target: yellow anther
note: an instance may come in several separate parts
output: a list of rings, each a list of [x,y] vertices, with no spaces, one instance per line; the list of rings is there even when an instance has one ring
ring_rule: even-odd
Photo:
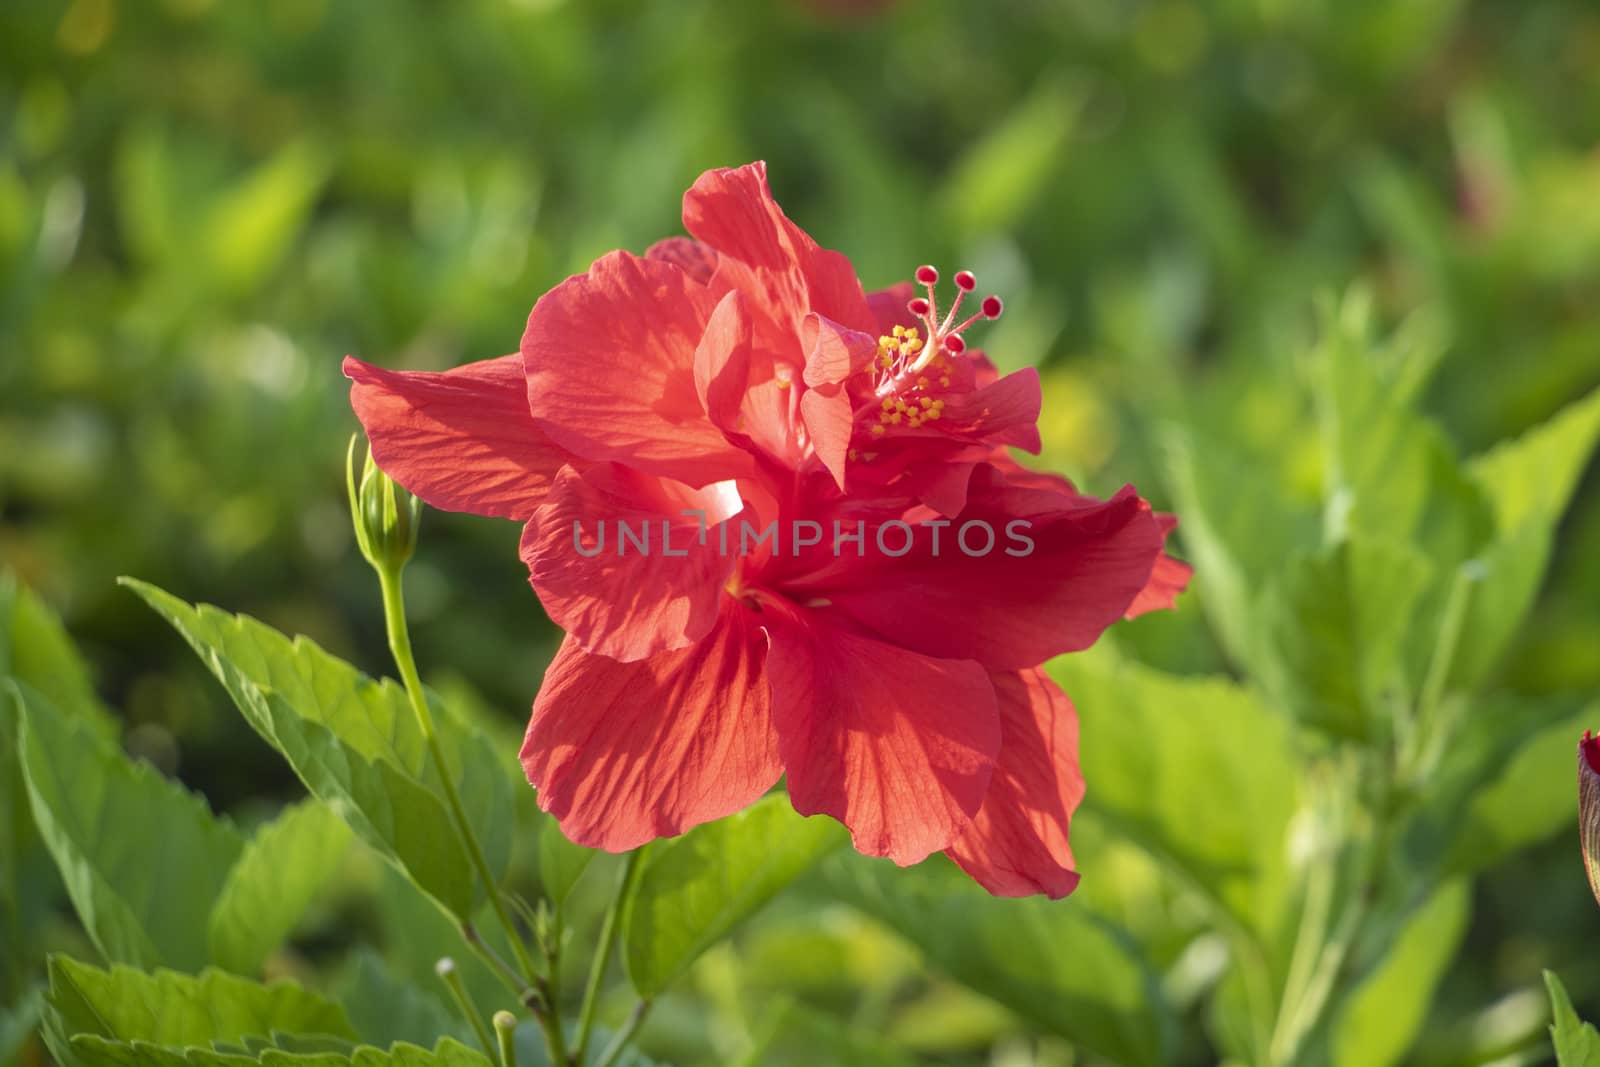
[[[870,429],[872,434],[876,436],[881,436],[885,434],[886,430],[884,426],[880,424],[875,424]]]
[[[928,386],[928,381],[926,377],[918,377],[916,384],[918,388],[926,389]]]
[[[887,416],[887,422],[891,424],[900,424],[902,417],[898,411]]]
[[[922,420],[917,416],[913,414],[908,421],[907,425],[911,428],[916,428],[920,426]]]
[[[919,331],[917,327],[913,326],[905,329],[905,336],[911,339],[915,339],[919,337]]]
[[[934,409],[941,410],[945,407],[945,401],[942,399],[932,401],[932,406]]]
[[[895,325],[892,330],[892,333],[895,338],[899,338],[905,336],[906,332],[906,328],[901,325]]]
[[[792,387],[792,381],[785,378],[778,378],[775,385],[780,389],[786,389]]]
[[[894,360],[890,354],[886,353],[881,355],[879,360],[880,366],[886,369],[892,366]]]
[[[924,342],[920,339],[914,337],[902,343],[902,349],[910,353],[914,353],[919,351],[923,348]]]
[[[941,387],[949,387],[951,381],[948,375],[941,376],[939,383]]]
[[[926,413],[925,418],[929,421],[936,421],[940,419],[942,414],[941,410],[937,408],[933,408]]]
[[[848,459],[852,461],[857,461],[859,458],[859,451],[853,448],[848,450]]]
[[[927,397],[922,397],[919,401],[920,406],[924,409],[927,409],[933,406],[933,401]]]
[[[896,343],[894,339],[886,335],[881,335],[878,339],[878,344],[879,348],[885,350],[895,347]]]
[[[890,397],[885,397],[882,401],[881,405],[884,411],[888,411],[894,409],[894,398]]]

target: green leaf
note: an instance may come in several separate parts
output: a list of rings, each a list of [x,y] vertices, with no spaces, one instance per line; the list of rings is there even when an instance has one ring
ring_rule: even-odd
[[[1419,1034],[1435,992],[1466,931],[1470,910],[1470,885],[1463,879],[1444,884],[1410,917],[1377,967],[1350,993],[1341,1008],[1332,1035],[1334,1067],[1385,1067],[1400,1061]]]
[[[779,998],[766,1012],[757,1030],[755,1040],[748,1053],[735,1062],[742,1067],[808,1067],[824,1062],[837,1067],[911,1067],[919,1061],[876,1034],[846,1024],[790,998]]]
[[[255,620],[206,606],[196,608],[145,583],[123,580],[187,640],[228,691],[251,726],[287,760],[311,792],[339,813],[360,837],[397,865],[415,884],[460,920],[470,919],[476,903],[487,898],[452,819],[440,779],[402,689],[391,681],[375,682],[303,637],[292,641]],[[440,707],[435,716],[449,771],[459,787],[469,824],[477,831],[492,871],[505,871],[514,823],[511,775],[492,745]]]
[[[209,942],[212,961],[240,974],[257,974],[268,955],[292,932],[296,923],[346,855],[352,838],[347,827],[327,806],[313,799],[287,808],[255,834],[229,872],[209,917]]]
[[[0,1067],[10,1067],[37,1030],[44,1004],[44,991],[42,987],[34,987],[27,992],[14,1004],[0,1008]]]
[[[148,1042],[159,1046],[208,1048],[218,1043],[239,1043],[250,1037],[269,1037],[275,1033],[318,1034],[354,1040],[355,1036],[342,1008],[328,999],[286,981],[265,985],[209,968],[196,977],[162,969],[148,974],[121,965],[104,970],[57,955],[50,960],[45,1032],[52,1050],[59,1053],[67,1039],[90,1036],[118,1042]]]
[[[1468,475],[1490,503],[1496,519],[1496,537],[1476,561],[1480,577],[1468,602],[1451,677],[1465,686],[1481,680],[1498,659],[1532,607],[1551,554],[1556,526],[1600,437],[1600,390],[1596,390],[1544,423],[1468,462]]]
[[[1576,787],[1571,773],[1552,773],[1552,768],[1570,768],[1576,742],[1583,729],[1600,719],[1600,705],[1592,704],[1575,713],[1569,712],[1537,724],[1528,723],[1529,714],[1514,715],[1484,708],[1479,714],[1505,714],[1504,728],[1488,731],[1480,773],[1462,783],[1460,791],[1443,790],[1441,819],[1449,826],[1451,843],[1444,862],[1450,873],[1473,873],[1493,865],[1519,849],[1535,844],[1570,826],[1574,816]],[[1463,804],[1449,798],[1465,794]]]
[[[956,981],[1009,1007],[1033,1026],[1060,1035],[1103,1058],[1131,1067],[1166,1063],[1173,1049],[1173,1019],[1154,973],[1120,932],[1071,904],[1038,899],[1004,900],[991,897],[952,865],[938,859],[909,870],[844,853],[824,865],[830,886],[843,898],[920,948],[930,963]]]
[[[630,979],[641,996],[652,997],[685,971],[700,954],[726,936],[796,878],[844,841],[842,828],[831,820],[798,816],[784,795],[770,795],[742,812],[692,830],[682,837],[655,845],[646,856],[622,924],[624,958]]]
[[[1248,665],[1254,663],[1258,642],[1254,627],[1261,590],[1293,550],[1316,537],[1316,523],[1286,505],[1284,487],[1267,472],[1268,459],[1247,454],[1190,428],[1170,427],[1162,437],[1171,487],[1182,522],[1179,535],[1196,571],[1195,580],[1208,618],[1235,664]]]
[[[325,158],[305,142],[290,143],[215,200],[206,215],[202,232],[205,259],[215,278],[234,291],[250,290],[278,262],[298,235],[329,173]]]
[[[12,682],[10,699],[22,706],[21,762],[39,832],[54,858],[76,910],[92,940],[108,960],[150,966],[160,963],[195,971],[208,962],[205,917],[244,843],[230,822],[215,820],[203,799],[164,778],[152,767],[131,762],[86,726],[64,716],[40,696]]]
[[[555,819],[547,816],[540,821],[538,829],[538,871],[540,884],[553,904],[560,906],[565,902],[580,877],[588,867],[596,852],[573,843],[565,837]]]
[[[109,736],[116,725],[95,694],[89,669],[59,619],[39,597],[8,573],[0,573],[0,678],[8,675],[23,681],[44,696],[62,713],[92,720],[98,730]]]
[[[438,998],[423,991],[395,973],[373,952],[363,949],[356,952],[352,962],[334,989],[361,1041],[380,1047],[387,1047],[397,1041],[426,1046],[445,1036],[469,1041],[473,1037],[458,1018],[444,1007]]]
[[[1379,734],[1388,713],[1386,695],[1412,691],[1421,679],[1413,679],[1408,691],[1402,658],[1421,598],[1433,573],[1428,559],[1410,548],[1354,537],[1316,553],[1295,555],[1263,606],[1267,655],[1260,661],[1263,679],[1275,696],[1301,720],[1342,737],[1365,740]]]
[[[1556,974],[1548,970],[1543,973],[1552,1004],[1553,1018],[1551,1032],[1559,1067],[1600,1067],[1600,1035],[1593,1026],[1579,1020],[1565,988]]]
[[[1266,707],[1248,690],[1227,680],[1171,676],[1135,665],[1115,663],[1106,653],[1096,651],[1058,658],[1048,666],[1079,709],[1082,735],[1079,761],[1090,787],[1084,806],[1181,875],[1187,884],[1203,889],[1240,921],[1260,931],[1272,930],[1282,903],[1287,875],[1283,858],[1289,822],[1298,806],[1297,759],[1289,722]],[[1196,796],[1228,796],[1228,803],[1196,804]]]

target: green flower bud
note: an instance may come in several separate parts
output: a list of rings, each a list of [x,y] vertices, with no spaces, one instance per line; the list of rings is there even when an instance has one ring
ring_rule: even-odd
[[[423,503],[398,485],[376,466],[369,446],[358,481],[355,469],[357,437],[352,436],[347,457],[347,484],[354,530],[362,554],[374,568],[400,570],[415,552]]]

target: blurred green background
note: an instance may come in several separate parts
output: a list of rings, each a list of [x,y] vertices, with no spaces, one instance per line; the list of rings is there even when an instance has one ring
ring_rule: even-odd
[[[1575,0],[1519,4],[1446,0],[998,0],[832,0],[470,0],[466,2],[20,0],[0,7],[0,560],[58,610],[95,667],[101,695],[130,719],[129,745],[230,811],[297,795],[300,787],[251,734],[185,647],[112,579],[122,573],[304,633],[375,673],[386,668],[376,591],[348,533],[341,462],[353,421],[338,360],[347,351],[387,366],[434,369],[512,351],[536,296],[601,253],[679,232],[680,195],[702,169],[765,158],[785,209],[823,243],[849,254],[869,288],[904,279],[920,261],[973,269],[1008,311],[979,341],[1001,365],[1044,368],[1046,461],[1103,493],[1128,480],[1170,507],[1155,428],[1178,415],[1278,450],[1291,470],[1311,435],[1286,399],[1318,295],[1361,285],[1381,322],[1424,334],[1449,351],[1422,404],[1466,453],[1533,425],[1600,383],[1600,7]],[[525,582],[513,524],[429,512],[408,586],[423,673],[473,690],[515,732],[557,638]],[[1599,919],[1582,883],[1574,842],[1563,836],[1480,881],[1469,940],[1435,1007],[1441,1037],[1416,1062],[1451,1062],[1451,1013],[1536,984],[1540,966],[1562,969],[1582,1010],[1600,1015]],[[1499,685],[1528,699],[1600,690],[1600,480],[1592,466],[1562,532],[1538,611],[1500,672]],[[1194,607],[1125,627],[1119,640],[1146,661],[1182,673],[1225,668],[1202,614]],[[1007,1032],[1004,1018],[950,1038],[955,1054]]]

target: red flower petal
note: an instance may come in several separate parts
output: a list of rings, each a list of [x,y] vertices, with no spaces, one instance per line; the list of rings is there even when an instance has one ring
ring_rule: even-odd
[[[1079,880],[1068,838],[1070,816],[1085,794],[1078,763],[1078,719],[1069,698],[1040,669],[992,675],[1000,715],[1002,742],[989,790],[973,823],[946,853],[992,895],[1011,897],[1042,893],[1057,899],[1074,891]]]
[[[707,418],[694,381],[695,353],[715,305],[708,291],[670,263],[614,252],[598,260],[586,274],[571,277],[541,298],[531,312],[522,341],[530,412],[550,438],[581,457],[597,461],[612,461],[699,486],[750,472],[750,456],[730,443]]]
[[[771,319],[796,334],[804,315],[812,310],[853,328],[868,330],[876,323],[850,261],[840,253],[820,248],[813,239],[785,215],[770,193],[765,164],[759,162],[740,167],[706,171],[684,195],[683,222],[690,233],[722,254],[716,281],[738,288]]]
[[[525,520],[541,502],[557,470],[574,458],[551,442],[534,422],[529,412],[521,355],[516,354],[472,363],[444,372],[396,372],[382,369],[347,356],[342,370],[353,382],[350,402],[368,437],[376,463],[394,480],[435,508]]]
[[[969,393],[947,394],[943,420],[938,424],[941,432],[967,440],[980,441],[990,445],[1015,447],[1037,454],[1042,446],[1036,423],[1043,405],[1039,374],[1035,368],[1025,368],[978,387]]]
[[[567,466],[557,477],[548,498],[525,528],[520,550],[533,586],[551,619],[569,633],[584,650],[626,662],[691,645],[705,637],[717,620],[725,583],[737,560],[721,554],[717,526],[741,510],[738,495],[730,483],[697,491],[613,464],[602,464],[580,473]],[[702,518],[682,514],[690,509],[702,512]],[[636,540],[625,538],[623,525]]]
[[[563,833],[577,844],[617,852],[635,848],[657,837],[677,835],[698,824],[736,812],[754,802],[776,782],[781,772],[761,663],[764,641],[748,610],[726,597],[718,624],[703,642],[627,665],[585,652],[569,637],[548,670],[536,702],[520,757],[529,780],[539,791],[539,804],[559,820]]]
[[[710,283],[719,263],[720,255],[709,246],[687,237],[669,237],[657,242],[646,250],[645,257],[675,265],[696,282],[706,286]]]
[[[1161,545],[1161,532],[1147,506],[1128,486],[1107,502],[1045,488],[1019,488],[1008,485],[996,469],[984,464],[973,473],[966,510],[940,530],[936,549],[931,528],[917,528],[911,551],[895,559],[873,550],[874,532],[866,533],[864,556],[848,550],[835,555],[828,540],[812,551],[811,572],[785,580],[785,588],[795,599],[824,598],[828,609],[886,640],[928,656],[975,659],[993,671],[1031,668],[1058,654],[1085,649],[1127,610],[1149,579]],[[994,534],[993,548],[983,551],[988,539],[981,525],[973,525],[966,543],[973,556],[962,550],[961,531],[969,523],[984,523]],[[1033,542],[1031,551],[1007,530],[1017,519],[1030,524],[1015,531]],[[791,560],[791,573],[807,562]]]
[[[801,339],[807,355],[803,378],[806,385],[812,387],[837,386],[855,374],[868,368],[877,352],[877,341],[872,335],[845,327],[822,315],[810,314],[803,320]]]
[[[712,423],[725,432],[737,431],[742,406],[746,400],[750,376],[751,322],[742,297],[737,291],[729,291],[716,306],[695,352],[694,375],[696,390]]]
[[[1000,740],[994,693],[984,670],[970,661],[933,659],[855,634],[771,601],[760,617],[771,638],[767,661],[773,712],[791,800],[801,814],[827,813],[848,826],[857,851],[908,865],[950,845],[975,815],[987,788]]]
[[[1186,589],[1194,569],[1188,564],[1168,556],[1164,549],[1156,561],[1149,580],[1125,613],[1125,617],[1130,619],[1151,611],[1175,608],[1177,597]],[[1178,524],[1177,516],[1167,513],[1155,513],[1154,517],[1162,531],[1163,541]]]
[[[869,308],[877,322],[877,334],[891,334],[894,326],[899,325],[907,327],[920,325],[920,321],[910,314],[906,305],[917,291],[910,281],[902,281],[886,289],[870,292],[866,297]]]

